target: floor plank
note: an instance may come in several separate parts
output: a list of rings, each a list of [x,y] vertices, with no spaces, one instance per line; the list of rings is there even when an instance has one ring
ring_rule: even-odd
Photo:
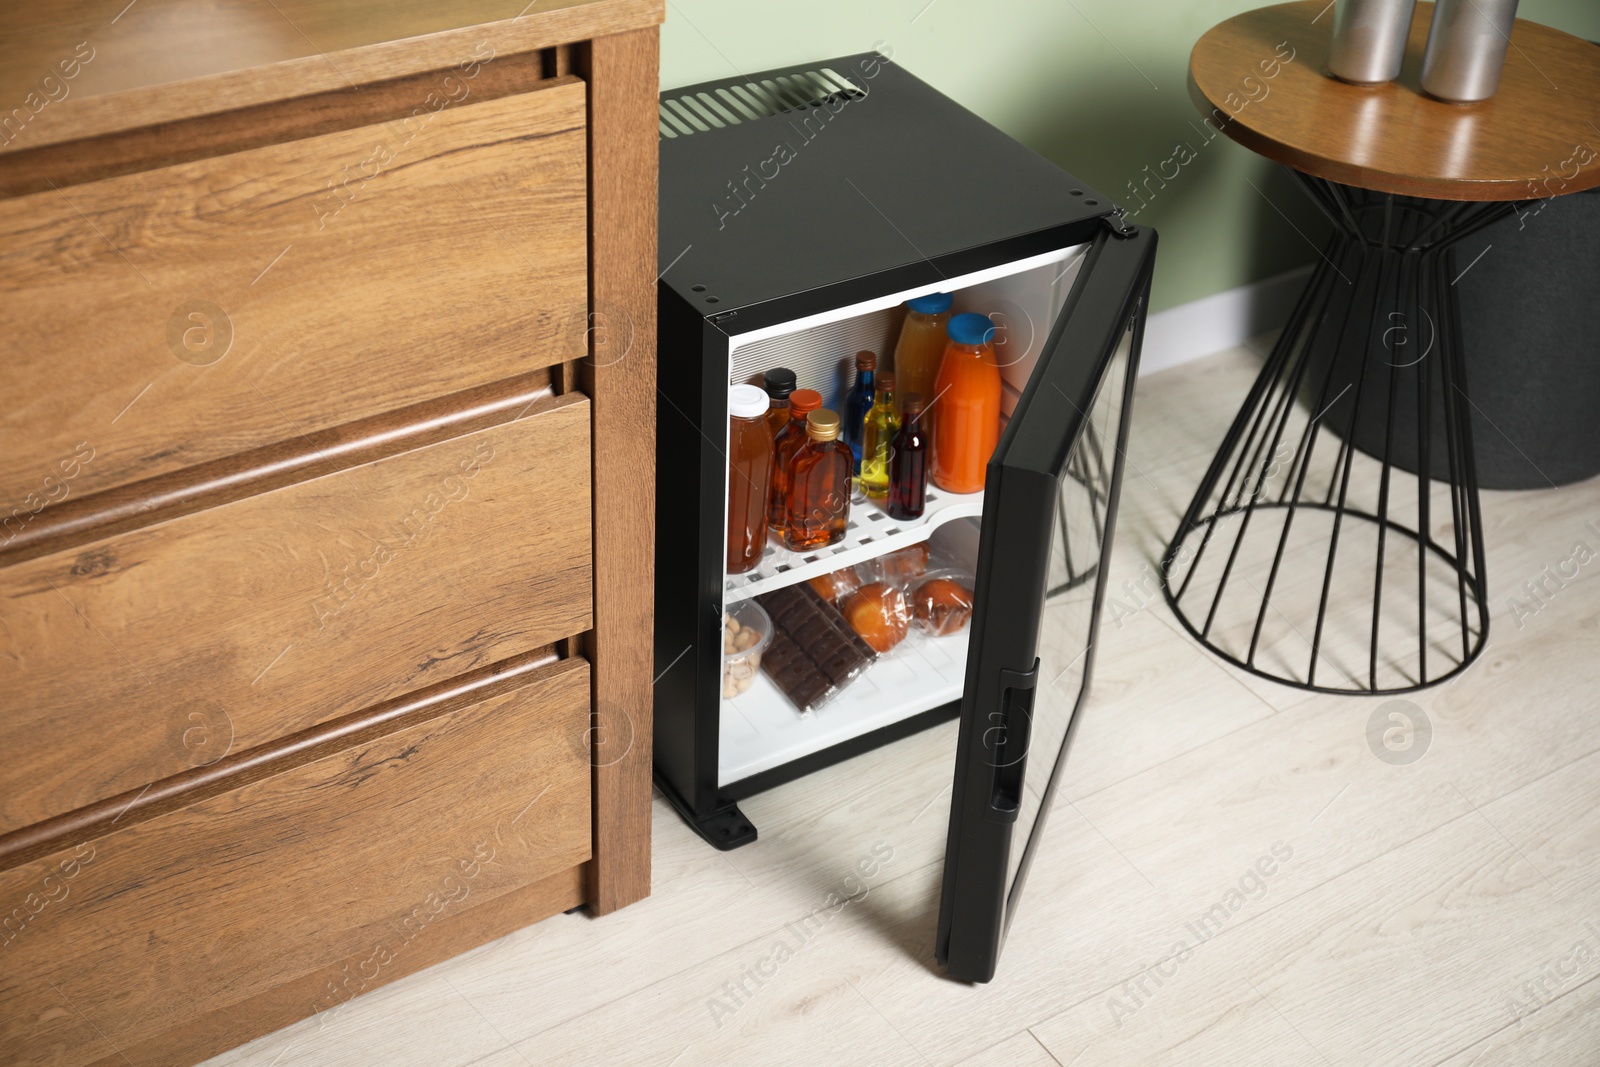
[[[975,1056],[961,1062],[960,1067],[1061,1067],[1059,1061],[1046,1050],[1030,1032],[1024,1031]]]

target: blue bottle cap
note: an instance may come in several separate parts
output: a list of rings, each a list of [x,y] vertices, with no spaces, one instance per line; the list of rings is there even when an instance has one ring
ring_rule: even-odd
[[[907,301],[907,307],[912,311],[925,314],[938,314],[949,310],[953,302],[953,295],[946,293],[933,293]]]
[[[955,316],[949,321],[947,329],[950,340],[955,343],[970,346],[979,346],[991,342],[997,329],[989,316],[975,313],[964,313]]]

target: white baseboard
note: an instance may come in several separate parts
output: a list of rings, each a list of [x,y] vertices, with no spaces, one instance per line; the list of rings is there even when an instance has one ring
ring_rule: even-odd
[[[1276,276],[1219,293],[1149,315],[1144,330],[1140,376],[1167,369],[1213,353],[1245,344],[1250,339],[1283,326],[1312,269],[1307,265]]]

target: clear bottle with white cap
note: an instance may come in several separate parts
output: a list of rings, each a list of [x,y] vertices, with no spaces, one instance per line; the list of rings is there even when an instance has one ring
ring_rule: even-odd
[[[729,471],[727,493],[727,574],[747,573],[758,566],[765,551],[774,443],[773,433],[766,417],[770,403],[768,395],[762,388],[751,385],[734,385],[729,390],[730,429],[728,443]]]

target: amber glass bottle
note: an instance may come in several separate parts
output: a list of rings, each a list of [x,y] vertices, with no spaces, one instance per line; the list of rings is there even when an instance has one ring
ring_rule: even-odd
[[[889,490],[889,462],[890,444],[900,425],[900,418],[895,405],[895,375],[884,373],[877,376],[874,403],[865,416],[860,473],[861,487],[868,497],[879,500],[887,497]]]
[[[807,439],[806,420],[810,412],[820,409],[822,401],[820,393],[809,389],[797,389],[788,396],[788,422],[778,433],[775,439],[771,481],[771,499],[768,522],[769,529],[782,537],[785,525],[785,511],[788,489],[788,467],[794,456]]]
[[[789,398],[797,386],[797,379],[794,371],[783,367],[775,367],[763,373],[763,387],[769,398],[770,404],[767,418],[775,436],[785,427],[789,420]]]
[[[842,540],[847,530],[850,504],[853,460],[848,446],[840,440],[840,418],[835,412],[817,409],[807,415],[807,440],[795,454],[789,468],[784,543],[793,551],[812,549],[834,544]]]
[[[904,411],[904,421],[891,443],[889,469],[890,484],[888,511],[892,518],[902,520],[918,519],[923,515],[928,474],[928,440],[921,423],[925,406],[922,397],[915,393],[902,394],[901,405]]]
[[[954,316],[948,324],[949,339],[936,383],[936,411],[931,479],[937,487],[951,493],[968,494],[984,490],[988,463],[998,441],[1002,383],[993,347],[994,323],[985,315],[968,313]]]
[[[772,432],[766,418],[769,402],[767,394],[757,386],[735,385],[729,391],[730,412],[727,543],[727,574],[743,574],[753,569],[760,563],[765,548],[768,510],[770,501],[770,478],[774,445]]]

